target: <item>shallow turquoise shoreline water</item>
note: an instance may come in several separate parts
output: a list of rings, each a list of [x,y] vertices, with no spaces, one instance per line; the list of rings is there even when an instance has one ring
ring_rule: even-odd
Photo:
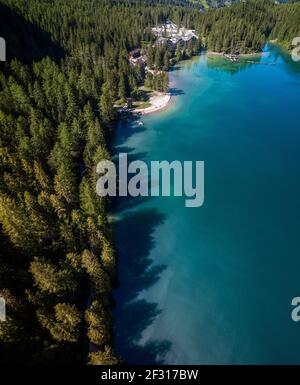
[[[225,62],[223,58],[208,58],[204,55],[182,64],[169,75],[175,93],[174,100],[168,109],[144,118],[144,126],[120,125],[115,142],[115,152],[128,152],[130,159],[153,160],[205,160],[205,202],[202,208],[185,208],[182,198],[159,198],[119,200],[114,223],[115,242],[119,256],[118,269],[118,284],[115,291],[114,329],[115,349],[129,363],[201,364],[300,363],[300,324],[291,321],[291,298],[300,295],[300,183],[299,176],[300,154],[300,128],[299,119],[300,97],[300,63],[293,63],[287,54],[274,47],[255,60],[267,63],[275,61],[276,65]]]

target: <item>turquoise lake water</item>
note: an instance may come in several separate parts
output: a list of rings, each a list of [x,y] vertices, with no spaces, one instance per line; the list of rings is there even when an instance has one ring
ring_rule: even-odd
[[[114,293],[114,335],[116,351],[129,363],[202,364],[289,364],[300,363],[300,324],[291,320],[291,300],[300,294],[300,63],[294,63],[286,53],[275,47],[266,48],[262,56],[253,60],[260,64],[247,63],[246,59],[238,63],[230,63],[219,57],[207,58],[205,54],[190,61],[182,63],[169,74],[174,96],[169,109],[143,118],[144,126],[119,124],[115,142],[115,153],[127,152],[130,160],[205,160],[205,202],[201,208],[185,208],[183,198],[171,197],[119,199],[115,214],[114,231],[118,257],[118,280]]]

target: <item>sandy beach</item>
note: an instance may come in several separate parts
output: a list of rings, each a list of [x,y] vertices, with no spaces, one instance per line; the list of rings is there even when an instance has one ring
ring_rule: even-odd
[[[149,101],[151,105],[151,106],[141,109],[134,109],[133,112],[136,113],[143,115],[153,113],[162,109],[166,107],[169,103],[171,99],[171,94],[169,93],[166,94],[162,93],[156,92],[151,95],[151,96]]]

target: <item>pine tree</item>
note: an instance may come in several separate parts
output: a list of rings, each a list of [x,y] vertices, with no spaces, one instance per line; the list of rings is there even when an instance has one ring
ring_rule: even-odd
[[[116,365],[120,364],[120,360],[114,356],[112,350],[109,346],[105,346],[104,350],[99,352],[94,352],[89,354],[89,364],[92,365]]]
[[[100,102],[99,107],[101,115],[101,120],[105,123],[103,124],[109,125],[115,120],[116,116],[114,109],[114,102],[110,88],[108,83],[106,83],[105,85],[104,83],[102,90],[102,94],[100,98]]]
[[[122,74],[121,74],[119,82],[118,93],[118,97],[123,100],[125,100],[127,95],[126,89],[126,85],[125,76]]]
[[[33,276],[35,284],[38,288],[42,291],[59,295],[66,293],[71,293],[75,292],[76,288],[76,282],[73,277],[71,272],[67,270],[57,270],[54,265],[48,262],[43,258],[38,258],[36,257],[30,265],[30,271]]]
[[[155,51],[151,44],[149,48],[148,47],[147,56],[147,66],[148,64],[149,68],[152,68],[154,66],[155,62]]]
[[[176,62],[179,62],[181,59],[182,58],[182,54],[181,49],[179,45],[176,46],[175,56]]]
[[[85,314],[85,318],[88,324],[88,336],[90,341],[97,346],[101,346],[105,345],[109,343],[110,337],[111,320],[108,317],[108,313],[107,311],[100,302],[96,300],[92,302],[91,306],[88,309]]]
[[[160,48],[158,47],[156,48],[155,57],[155,66],[156,70],[159,70],[162,66],[162,53]]]
[[[167,50],[166,49],[164,53],[163,64],[164,69],[163,67],[163,69],[166,71],[168,71],[170,66],[169,54]]]
[[[37,314],[39,320],[44,328],[48,329],[52,336],[54,340],[59,341],[73,342],[77,342],[79,337],[81,319],[81,315],[76,306],[66,303],[58,303],[54,308],[54,315],[48,314],[43,310],[39,310]]]
[[[169,78],[167,73],[163,73],[162,86],[162,90],[164,93],[168,93],[169,89]]]

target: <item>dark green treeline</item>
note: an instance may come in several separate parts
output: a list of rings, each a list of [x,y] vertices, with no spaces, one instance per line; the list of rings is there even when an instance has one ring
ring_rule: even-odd
[[[292,38],[299,35],[299,4],[277,5],[263,1],[255,1],[205,13],[196,8],[170,5],[168,1],[157,1],[59,0],[0,0],[0,35],[7,40],[8,63],[1,63],[0,85],[0,296],[5,298],[7,306],[7,322],[0,322],[0,354],[2,363],[73,363],[111,364],[119,362],[110,348],[111,332],[110,294],[115,268],[115,259],[107,217],[108,202],[95,195],[96,176],[95,167],[100,160],[110,158],[108,145],[117,117],[113,106],[116,99],[132,96],[145,81],[141,68],[128,65],[128,51],[138,47],[149,46],[154,40],[150,27],[169,18],[176,23],[195,29],[210,50],[250,52],[261,48],[267,38],[277,38],[288,45]],[[167,69],[169,65],[166,52],[159,58],[154,57],[154,65]]]

